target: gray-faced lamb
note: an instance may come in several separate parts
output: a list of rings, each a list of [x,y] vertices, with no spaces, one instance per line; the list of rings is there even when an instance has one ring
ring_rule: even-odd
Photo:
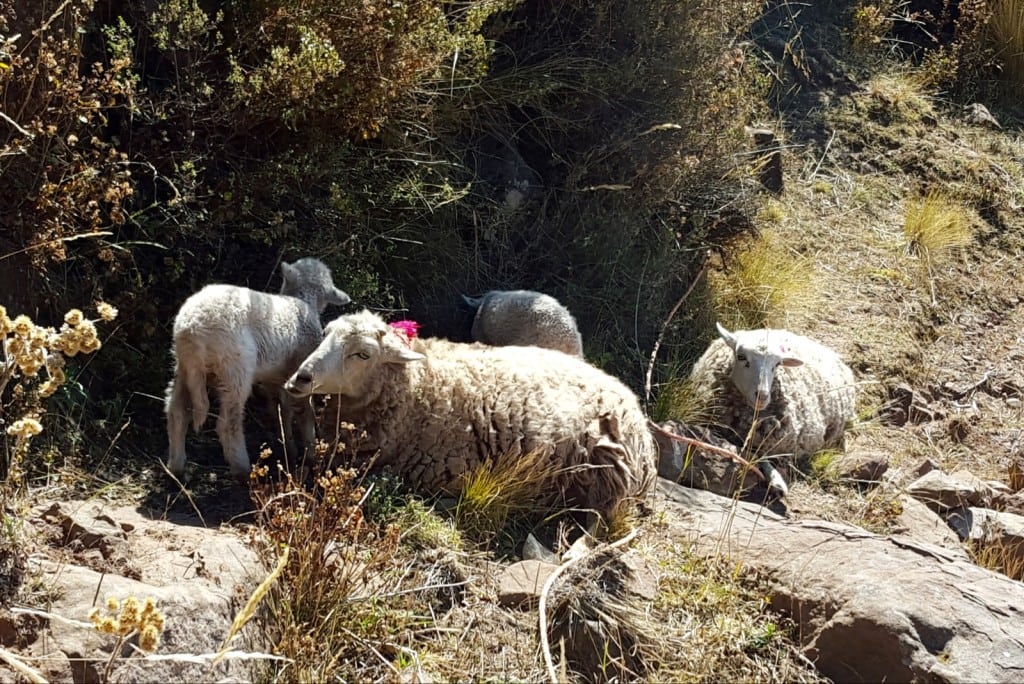
[[[761,329],[730,332],[718,323],[719,338],[713,341],[691,371],[690,378],[694,396],[707,403],[706,424],[738,446],[744,445],[752,425],[758,423],[748,447],[759,455],[781,454],[808,455],[842,443],[846,424],[855,417],[856,386],[853,373],[836,352],[809,338],[781,329]]]
[[[575,319],[566,307],[549,295],[537,292],[524,290],[504,291],[492,290],[477,299],[463,295],[466,305],[475,312],[471,333],[474,340],[488,345],[501,346],[513,345],[545,347],[583,358],[583,344]]]
[[[464,477],[480,463],[541,449],[556,472],[545,500],[533,503],[547,507],[569,504],[606,516],[621,503],[642,498],[654,480],[656,449],[637,398],[623,383],[581,360],[553,350],[518,346],[496,347],[437,339],[410,339],[368,310],[337,318],[325,327],[323,342],[300,366],[284,387],[296,397],[318,394],[333,394],[324,411],[327,436],[340,419],[367,434],[359,439],[359,447],[376,456],[376,465],[393,467],[412,485],[428,492],[458,494]]]
[[[209,412],[208,383],[216,387],[220,401],[217,431],[225,458],[235,476],[246,476],[251,469],[243,432],[243,411],[255,383],[263,384],[279,403],[288,444],[296,409],[301,413],[301,434],[306,450],[316,442],[313,411],[294,401],[280,388],[307,355],[315,349],[323,336],[319,316],[328,304],[343,305],[350,301],[349,295],[335,287],[329,268],[315,258],[303,258],[291,264],[281,263],[283,282],[280,295],[224,284],[209,285],[187,299],[174,318],[173,332],[174,376],[167,390],[165,405],[169,444],[168,470],[177,477],[183,477],[186,463],[185,440],[190,409],[192,426],[198,433]]]

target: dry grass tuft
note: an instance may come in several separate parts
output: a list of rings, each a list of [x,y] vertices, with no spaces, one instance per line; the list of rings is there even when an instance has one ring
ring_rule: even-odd
[[[775,233],[765,231],[758,235],[735,244],[734,256],[724,270],[708,275],[714,298],[714,308],[719,322],[731,329],[748,329],[770,326],[781,327],[789,311],[807,306],[812,302],[812,265],[809,259],[792,253],[785,238]]]
[[[357,482],[355,470],[325,471],[310,492],[287,476],[282,482],[253,489],[253,497],[259,508],[260,526],[254,540],[275,580],[262,586],[262,633],[276,653],[292,661],[270,677],[293,681],[318,681],[375,678],[395,668],[387,657],[374,659],[367,654],[387,652],[387,637],[413,621],[404,610],[390,604],[386,597],[397,588],[403,577],[403,565],[398,554],[399,531],[395,526],[381,527],[363,517],[362,506],[366,492]],[[287,557],[278,553],[283,547],[291,550]]]
[[[965,207],[933,190],[924,197],[908,202],[905,213],[904,226],[904,233],[911,251],[921,256],[928,266],[933,265],[952,250],[969,244],[973,236],[973,217]]]
[[[1017,86],[1024,85],[1024,3],[1019,0],[995,0],[991,5],[991,16],[989,24],[996,50],[1003,67],[1002,73],[1006,81]]]
[[[785,625],[769,612],[766,597],[740,568],[721,560],[695,556],[687,549],[648,538],[651,547],[641,553],[650,568],[659,567],[658,596],[651,602],[628,590],[636,574],[635,563],[625,562],[620,552],[601,552],[564,575],[552,593],[552,619],[549,630],[553,653],[573,677],[587,681],[787,681],[798,682],[821,681],[811,666],[800,658]]]
[[[455,512],[456,526],[467,539],[483,544],[491,542],[513,516],[537,514],[546,510],[545,499],[550,494],[549,489],[560,469],[551,461],[546,450],[535,449],[524,454],[509,452],[493,460],[482,463],[464,478],[462,490]]]

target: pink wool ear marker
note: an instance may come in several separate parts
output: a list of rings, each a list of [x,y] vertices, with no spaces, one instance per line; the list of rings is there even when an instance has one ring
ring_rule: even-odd
[[[404,338],[407,343],[418,336],[418,331],[421,325],[417,322],[412,320],[401,320],[390,323],[389,325]]]

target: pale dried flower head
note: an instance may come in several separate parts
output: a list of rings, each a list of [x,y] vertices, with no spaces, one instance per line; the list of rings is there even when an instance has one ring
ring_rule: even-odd
[[[21,439],[27,439],[38,435],[42,430],[42,425],[34,416],[26,416],[11,424],[7,429],[7,434],[14,436]]]
[[[100,301],[96,306],[98,314],[103,321],[112,321],[118,316],[118,309],[106,302]]]
[[[84,317],[82,312],[78,309],[71,309],[65,314],[64,319],[65,323],[71,326],[77,326],[83,321]]]
[[[34,326],[30,318],[23,314],[18,316],[17,316],[13,322],[13,330],[19,337],[26,338],[28,337]]]

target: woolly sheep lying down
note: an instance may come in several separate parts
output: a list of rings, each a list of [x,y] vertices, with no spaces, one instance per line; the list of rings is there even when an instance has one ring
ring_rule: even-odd
[[[695,396],[708,400],[710,414],[706,422],[735,444],[742,446],[755,419],[760,421],[751,442],[754,452],[761,455],[778,454],[810,455],[824,448],[841,445],[846,425],[855,415],[855,383],[853,372],[834,351],[809,338],[781,329],[744,330],[731,332],[718,324],[719,339],[714,340],[693,368],[690,377]]]
[[[463,295],[464,302],[476,312],[471,333],[474,340],[488,345],[501,346],[513,345],[524,346],[538,346],[561,351],[567,354],[583,357],[582,339],[575,320],[569,311],[553,297],[537,292],[524,290],[506,291],[493,290],[476,299]]]
[[[174,320],[172,352],[176,358],[175,373],[166,394],[169,447],[168,470],[179,479],[184,476],[186,460],[185,439],[190,409],[193,427],[198,433],[209,412],[208,382],[217,387],[220,402],[217,430],[222,449],[233,475],[246,477],[251,469],[243,432],[244,407],[256,382],[266,386],[280,403],[287,444],[291,445],[291,431],[296,407],[300,409],[302,438],[307,451],[316,443],[313,411],[293,402],[280,387],[323,338],[319,316],[328,304],[344,305],[351,301],[347,294],[334,286],[329,268],[317,259],[303,258],[291,264],[281,263],[283,282],[280,295],[224,284],[208,285],[185,301]]]
[[[429,492],[458,494],[463,476],[485,460],[543,449],[558,469],[548,499],[537,503],[545,507],[561,505],[560,492],[568,503],[606,516],[621,502],[642,497],[653,483],[656,448],[636,396],[617,380],[583,361],[552,350],[517,346],[501,347],[456,343],[441,339],[408,339],[376,315],[365,311],[340,317],[326,326],[322,343],[301,365],[284,387],[296,398],[318,393],[336,395],[323,414],[333,423],[337,417],[369,435],[359,443],[371,453],[380,449],[377,465],[394,467],[412,485]]]

